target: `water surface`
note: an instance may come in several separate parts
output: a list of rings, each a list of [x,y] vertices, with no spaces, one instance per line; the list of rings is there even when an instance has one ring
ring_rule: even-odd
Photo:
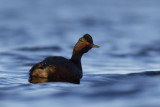
[[[0,7],[0,70],[0,107],[9,107],[14,106],[18,107],[39,106],[39,107],[48,106],[86,107],[137,107],[160,107],[160,65],[160,30],[160,17],[159,10],[160,1],[156,0],[136,0],[132,1],[128,0],[83,0],[79,1],[69,0],[68,1],[64,0],[33,0],[1,0]],[[56,55],[70,58],[73,47],[79,38],[86,33],[92,34],[95,44],[102,46],[98,49],[93,49],[82,57],[82,63],[84,75],[80,85],[68,83],[53,82],[38,84],[33,84],[27,81],[29,80],[28,74],[31,66],[48,56],[52,56]]]

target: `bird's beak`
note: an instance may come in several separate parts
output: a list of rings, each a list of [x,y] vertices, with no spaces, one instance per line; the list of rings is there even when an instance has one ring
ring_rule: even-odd
[[[92,48],[99,48],[100,46],[94,44],[93,43]]]

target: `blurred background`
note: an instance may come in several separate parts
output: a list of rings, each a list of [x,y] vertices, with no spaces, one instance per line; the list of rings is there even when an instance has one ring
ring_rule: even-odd
[[[160,105],[159,98],[160,100],[160,71],[159,73],[160,65],[160,16],[159,12],[160,8],[160,0],[78,0],[31,0],[0,0],[0,107],[8,107],[12,106],[21,107],[36,106],[43,107],[41,106],[80,107],[88,106],[97,107],[107,107],[159,107]],[[82,57],[82,63],[84,75],[79,86],[78,85],[67,83],[53,83],[33,84],[28,82],[28,74],[31,67],[36,63],[43,60],[46,56],[63,56],[67,58],[71,57],[73,48],[78,39],[86,33],[92,35],[94,42],[101,47],[97,49],[93,49]]]

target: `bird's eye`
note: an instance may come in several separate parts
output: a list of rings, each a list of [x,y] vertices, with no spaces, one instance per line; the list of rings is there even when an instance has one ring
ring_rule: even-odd
[[[90,45],[90,43],[88,42],[85,44]]]

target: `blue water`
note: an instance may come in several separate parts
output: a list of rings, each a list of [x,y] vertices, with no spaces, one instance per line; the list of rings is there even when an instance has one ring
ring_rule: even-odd
[[[82,0],[78,1],[72,0],[0,0],[0,107],[26,107],[37,106],[42,107],[46,106],[67,107],[160,107],[160,29],[160,16],[159,12],[160,8],[160,0]],[[50,83],[34,84],[28,82],[28,74],[31,67],[36,63],[43,60],[45,57],[54,55],[63,56],[67,58],[71,57],[73,47],[79,38],[86,33],[92,34],[95,44],[102,46],[98,49],[93,49],[82,57],[82,61],[83,71],[84,75],[79,85],[69,83],[51,82]]]

